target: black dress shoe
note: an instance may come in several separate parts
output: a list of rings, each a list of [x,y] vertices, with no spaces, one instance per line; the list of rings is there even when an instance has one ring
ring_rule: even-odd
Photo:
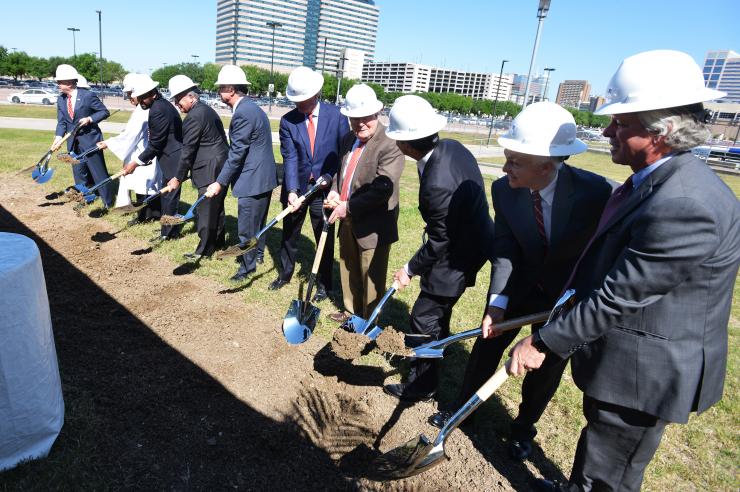
[[[447,423],[452,416],[452,412],[446,411],[439,411],[429,417],[428,422],[435,427],[442,429]]]
[[[279,278],[275,280],[268,286],[269,291],[270,290],[278,290],[282,288],[284,286],[290,282]]]
[[[259,264],[263,264],[264,262],[264,257],[261,255],[260,255],[256,257],[256,263]]]
[[[254,275],[254,269],[253,271],[247,272],[237,271],[229,280],[232,282],[240,282],[246,279],[252,275],[253,273]]]
[[[313,302],[319,302],[323,300],[328,298],[328,295],[325,288],[323,286],[319,285],[312,299]]]
[[[509,451],[510,457],[516,460],[522,461],[526,459],[531,455],[532,451],[532,441],[525,439],[510,439],[508,447]]]
[[[412,402],[418,402],[431,400],[435,395],[437,391],[420,391],[409,384],[400,383],[396,384],[388,384],[383,387],[384,392],[403,401]]]
[[[553,481],[545,479],[537,479],[532,482],[533,488],[535,491],[542,492],[566,492],[571,490],[569,484],[566,482],[557,481]]]

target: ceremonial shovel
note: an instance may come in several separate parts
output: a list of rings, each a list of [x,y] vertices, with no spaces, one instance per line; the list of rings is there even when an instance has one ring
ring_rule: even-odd
[[[216,254],[217,258],[220,259],[239,256],[253,249],[257,246],[259,239],[272,227],[293,211],[293,206],[288,206],[279,214],[268,223],[253,237],[244,242],[232,246]],[[299,198],[302,202],[307,200],[321,188],[330,184],[331,180],[330,175],[322,175],[316,182],[306,193]]]
[[[177,214],[173,216],[164,215],[160,218],[160,222],[164,225],[171,226],[182,224],[194,218],[196,213],[196,208],[203,200],[207,198],[205,194],[203,194],[193,203],[184,215]]]
[[[169,185],[164,187],[155,193],[147,197],[147,198],[140,202],[120,207],[115,208],[111,211],[117,214],[124,215],[135,213],[149,205],[156,199],[162,195],[172,191],[172,189]],[[190,178],[186,178],[183,182],[187,180]]]
[[[348,331],[367,336],[373,341],[382,333],[383,329],[377,325],[373,326],[380,313],[383,306],[399,288],[398,282],[394,281],[392,285],[380,300],[371,314],[368,320],[365,320],[359,316],[353,315],[340,326]]]
[[[124,171],[122,170],[117,173],[108,177],[90,188],[87,188],[85,185],[79,184],[74,185],[68,189],[67,193],[68,193],[71,201],[77,201],[83,204],[88,204],[93,202],[97,197],[93,194],[103,186],[119,178],[124,175]]]
[[[388,480],[405,478],[419,474],[441,463],[446,456],[444,449],[444,443],[452,431],[456,428],[497,390],[508,378],[507,370],[512,360],[509,360],[458,410],[441,430],[435,440],[431,442],[422,434],[400,446],[378,457],[374,462],[378,475],[378,479]],[[547,324],[558,317],[564,310],[573,304],[574,290],[568,290],[558,299],[547,320]]]
[[[68,164],[76,165],[86,161],[88,156],[92,154],[101,150],[96,145],[78,154],[73,152],[65,153],[61,153],[57,155],[57,159],[63,162],[70,163]]]
[[[330,225],[325,214],[324,214],[324,222],[308,283],[305,301],[298,299],[292,300],[283,322],[282,328],[285,339],[289,344],[294,345],[305,342],[311,335],[314,328],[320,312],[319,308],[310,303],[311,296],[322,257],[328,231]]]
[[[32,166],[27,167],[17,172],[18,175],[32,169],[32,177],[34,181],[40,184],[48,182],[53,176],[54,170],[49,167],[49,162],[54,152],[54,150],[49,149],[41,158],[37,163]],[[78,122],[71,131],[64,135],[59,143],[59,149],[61,145],[78,131],[80,127]]]

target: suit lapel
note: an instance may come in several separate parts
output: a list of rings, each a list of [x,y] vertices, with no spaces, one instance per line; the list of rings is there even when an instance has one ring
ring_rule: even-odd
[[[308,135],[307,124],[305,114],[303,118],[298,124],[297,129],[303,143],[303,147],[305,151],[306,156],[310,162],[313,162],[311,153],[310,140]]]
[[[320,111],[318,121],[318,126],[316,129],[315,143],[314,154],[317,155],[319,154],[321,143],[325,141],[323,137],[327,134],[329,121],[329,113],[324,106]]]
[[[576,191],[573,186],[572,177],[570,169],[567,165],[563,165],[558,174],[557,182],[551,212],[551,222],[550,243],[549,252],[555,251],[565,232],[565,227],[568,223],[574,200],[571,198]]]

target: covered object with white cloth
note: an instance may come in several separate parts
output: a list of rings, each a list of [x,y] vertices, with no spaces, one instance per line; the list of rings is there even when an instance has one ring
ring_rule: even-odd
[[[64,422],[64,405],[46,288],[39,250],[34,241],[22,235],[0,232],[0,341],[0,440],[0,470],[12,468],[22,461],[46,456],[57,437]]]

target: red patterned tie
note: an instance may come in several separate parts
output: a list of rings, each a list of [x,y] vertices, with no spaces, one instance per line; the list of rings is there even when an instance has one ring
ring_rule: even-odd
[[[357,165],[358,164],[360,155],[365,144],[364,142],[360,142],[356,149],[352,152],[348,166],[345,172],[341,191],[340,200],[345,201],[348,199],[349,191],[352,178]]]
[[[72,102],[72,98],[71,95],[67,97],[67,108],[70,119],[74,119],[74,110]]]
[[[311,153],[312,158],[314,154],[314,149],[316,129],[313,119],[313,115],[309,113],[308,118],[308,132],[310,144]]]

